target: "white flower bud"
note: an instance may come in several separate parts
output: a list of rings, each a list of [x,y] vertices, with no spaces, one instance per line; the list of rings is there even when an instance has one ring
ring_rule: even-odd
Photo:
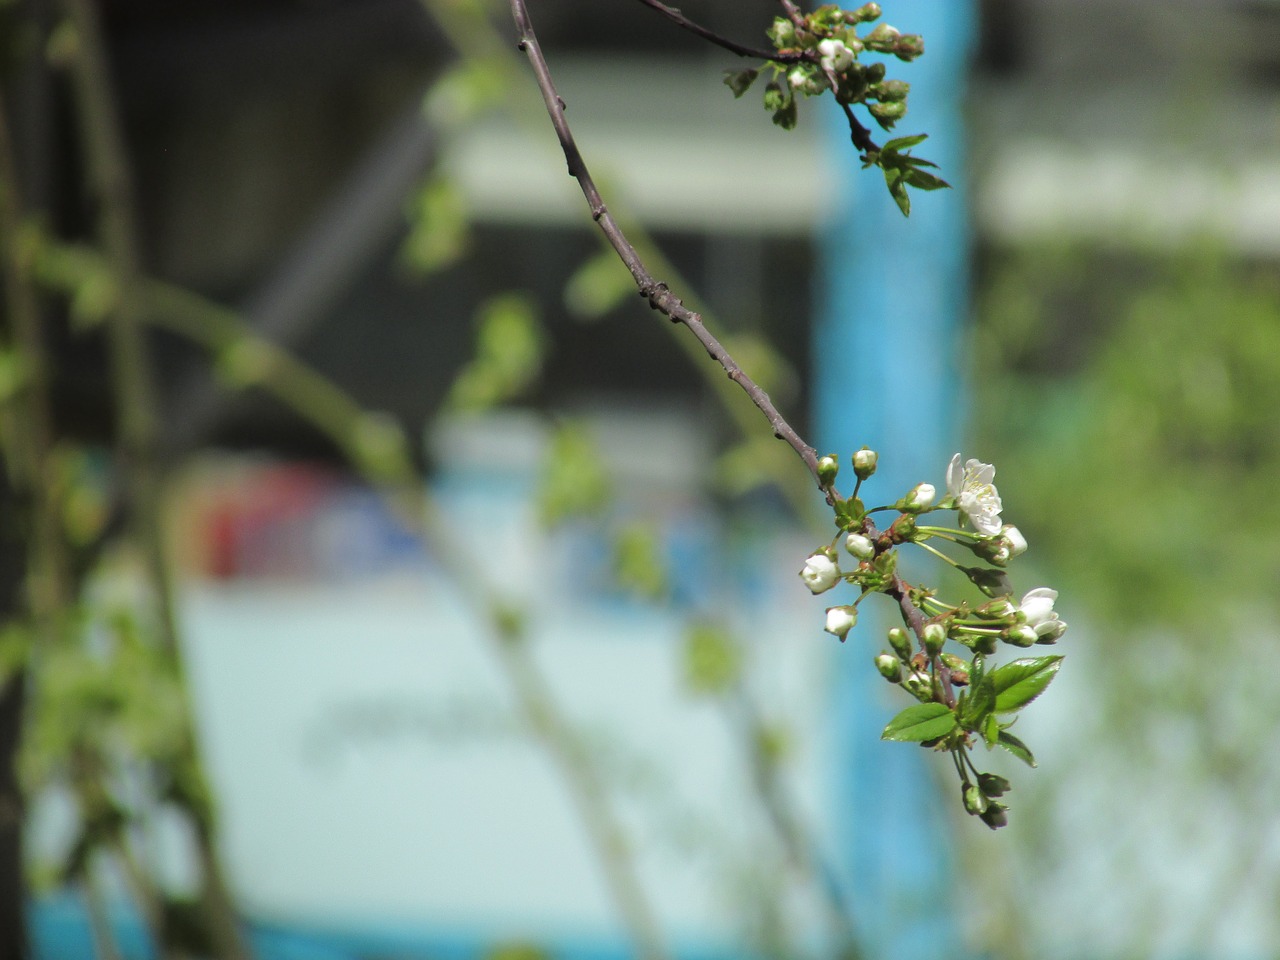
[[[1028,546],[1027,542],[1016,526],[1009,524],[1005,524],[1001,529],[1000,536],[1008,543],[1010,556],[1015,557],[1020,555],[1026,551]]]
[[[808,77],[805,71],[801,68],[797,67],[788,74],[788,81],[792,88],[797,89],[803,88],[808,82]]]
[[[828,608],[826,612],[825,631],[837,637],[842,641],[846,640],[847,635],[857,622],[857,608],[851,605]]]
[[[922,511],[932,505],[936,495],[935,486],[926,482],[919,484],[909,492],[902,502],[902,508],[910,512]]]
[[[926,646],[926,650],[931,654],[935,654],[940,651],[946,640],[947,634],[945,627],[939,623],[931,623],[926,625],[923,631],[923,639]]]
[[[839,578],[839,569],[832,556],[823,551],[818,551],[808,557],[799,575],[813,594],[820,594],[832,588]]]
[[[1066,622],[1059,619],[1054,618],[1043,621],[1035,627],[1037,642],[1046,644],[1056,642],[1065,632],[1067,628]]]
[[[871,560],[875,554],[875,545],[867,536],[854,532],[848,534],[845,542],[846,548],[851,555],[860,560]]]
[[[875,473],[879,456],[876,451],[863,447],[853,454],[853,464],[857,477],[864,480]]]

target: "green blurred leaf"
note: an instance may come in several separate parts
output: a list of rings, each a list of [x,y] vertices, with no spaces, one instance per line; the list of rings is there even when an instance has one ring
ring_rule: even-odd
[[[478,325],[476,355],[459,373],[446,399],[446,406],[451,409],[472,412],[486,409],[516,397],[534,383],[540,373],[543,357],[543,334],[531,299],[521,294],[506,294],[494,298],[481,305],[475,318]]]
[[[634,279],[613,250],[607,250],[589,258],[577,269],[566,283],[564,291],[564,302],[570,313],[580,319],[596,319],[617,307],[636,291]]]
[[[653,532],[652,527],[641,522],[626,524],[613,535],[613,565],[615,578],[622,587],[647,598],[658,598],[665,590],[667,581],[665,565],[662,558],[660,545]]]
[[[974,730],[979,729],[984,725],[986,717],[990,715],[996,704],[996,688],[991,674],[980,678],[976,684],[971,684],[965,705],[965,709],[960,712],[960,722],[967,729]]]
[[[882,148],[882,152],[901,152],[924,142],[928,137],[927,133],[891,139],[884,144]]]
[[[950,708],[941,703],[931,702],[911,706],[899,713],[884,729],[881,736],[882,740],[913,742],[932,740],[947,735],[957,727],[957,718]]]
[[[454,263],[466,253],[470,242],[470,226],[467,208],[461,193],[452,179],[442,175],[435,175],[428,179],[410,200],[408,210],[409,233],[402,244],[400,255],[401,261],[421,274],[434,273]]]
[[[587,429],[577,422],[567,421],[557,426],[550,440],[537,492],[538,512],[543,525],[550,526],[575,516],[598,516],[608,503],[611,488],[599,449]]]
[[[687,630],[684,637],[683,656],[685,682],[691,691],[698,694],[717,695],[725,693],[739,681],[743,666],[743,658],[740,648],[726,631],[708,624],[694,624]]]

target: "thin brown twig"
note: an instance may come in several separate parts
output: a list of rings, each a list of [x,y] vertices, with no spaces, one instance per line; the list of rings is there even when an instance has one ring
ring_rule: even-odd
[[[740,44],[692,21],[679,10],[668,6],[658,0],[638,0],[643,4],[658,12],[677,25],[707,41],[739,56],[759,59],[782,63],[793,63],[806,59],[805,55],[798,51],[765,50]]]
[[[639,292],[653,308],[672,321],[686,326],[731,380],[738,384],[767,419],[775,436],[791,445],[817,482],[818,476],[818,457],[815,449],[804,441],[776,408],[765,391],[750,378],[712,333],[705,327],[699,314],[688,309],[667,285],[652,276],[606,206],[579,151],[565,116],[565,105],[554,85],[547,62],[538,43],[524,0],[512,0],[511,7],[519,35],[518,46],[528,57],[565,157],[570,175],[577,180],[591,211],[592,217],[633,277]],[[818,481],[819,487],[830,501],[833,494]]]

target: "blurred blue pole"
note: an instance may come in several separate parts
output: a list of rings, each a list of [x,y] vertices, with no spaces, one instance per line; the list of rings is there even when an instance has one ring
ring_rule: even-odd
[[[815,432],[819,454],[838,453],[842,461],[841,488],[847,493],[853,478],[847,455],[864,444],[880,452],[878,473],[863,487],[868,506],[894,501],[916,483],[927,480],[943,491],[945,465],[957,446],[962,409],[959,332],[968,308],[968,236],[962,103],[976,16],[974,0],[885,1],[885,22],[924,37],[926,54],[910,65],[889,59],[889,75],[910,81],[909,112],[890,135],[859,111],[878,141],[925,132],[930,137],[913,152],[937,163],[954,189],[928,193],[912,190],[912,215],[903,219],[876,169],[861,170],[843,115],[833,108],[827,117],[841,187],[818,253],[818,310],[814,344]],[[953,859],[947,826],[959,806],[958,787],[939,796],[932,778],[950,772],[949,762],[917,747],[878,740],[883,724],[912,701],[883,681],[872,665],[873,656],[887,647],[888,604],[865,604],[883,615],[864,619],[835,655],[832,798],[839,866],[867,952],[873,960],[930,960],[956,954],[958,930],[953,892]]]

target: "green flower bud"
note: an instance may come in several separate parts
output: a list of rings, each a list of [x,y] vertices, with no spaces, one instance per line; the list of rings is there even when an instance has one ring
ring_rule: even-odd
[[[879,18],[882,14],[881,8],[879,4],[874,2],[870,2],[863,5],[855,10],[847,12],[845,16],[849,23],[870,22]]]
[[[994,830],[1006,825],[1007,821],[1006,806],[995,801],[991,801],[987,807],[979,816],[990,828]]]
[[[902,679],[902,687],[922,702],[927,702],[933,699],[932,679],[925,673],[914,671]]]
[[[977,785],[970,783],[962,783],[962,799],[965,810],[972,815],[981,815],[987,810],[989,802]]]
[[[961,567],[961,569],[975,586],[987,596],[992,598],[1007,596],[1012,593],[1012,586],[1007,574],[1000,570],[978,567]]]
[[[1040,644],[1054,644],[1064,634],[1067,628],[1066,622],[1058,619],[1053,619],[1042,623],[1034,629],[1037,635],[1036,642]]]
[[[897,102],[906,100],[909,92],[909,84],[904,81],[894,79],[884,81],[877,86],[874,97],[882,102]]]
[[[886,121],[895,121],[902,118],[907,111],[906,103],[899,101],[883,102],[868,104],[867,108],[870,113],[879,120]]]
[[[1035,629],[1025,624],[1019,624],[1008,629],[1004,635],[1006,642],[1019,647],[1028,647],[1036,643],[1037,637]]]
[[[861,480],[866,480],[876,472],[878,457],[877,452],[864,446],[853,454],[852,461],[856,476]]]
[[[892,683],[899,683],[902,679],[902,672],[901,663],[898,658],[886,653],[882,653],[876,657],[875,661],[877,669],[885,679]]]
[[[831,486],[835,482],[839,468],[839,463],[836,457],[832,455],[827,455],[820,458],[817,463],[817,474],[820,484],[825,487]]]
[[[794,24],[790,19],[777,16],[767,34],[773,42],[776,48],[782,48],[792,45],[796,39],[796,33]]]
[[[868,66],[866,72],[865,77],[867,84],[875,84],[880,82],[884,79],[886,71],[885,65],[881,62],[876,62]]]
[[[1011,789],[1011,783],[1006,779],[995,774],[983,773],[978,775],[978,785],[984,796],[991,798],[1001,797]]]
[[[931,656],[937,655],[941,650],[947,638],[946,628],[942,624],[934,622],[926,625],[923,632],[923,638],[927,654]]]
[[[913,651],[909,635],[903,627],[894,627],[887,632],[890,645],[900,659],[907,661],[911,658]]]
[[[921,512],[931,506],[936,495],[936,488],[927,482],[918,484],[903,498],[894,507],[901,511],[911,513]]]

